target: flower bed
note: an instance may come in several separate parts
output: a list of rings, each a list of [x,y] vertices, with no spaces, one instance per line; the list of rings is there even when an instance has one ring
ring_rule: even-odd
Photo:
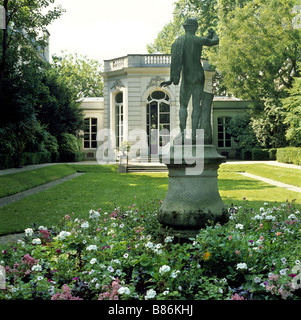
[[[226,225],[209,226],[201,231],[190,243],[178,244],[170,235],[163,238],[158,237],[159,224],[155,216],[160,204],[157,200],[140,211],[133,204],[126,212],[117,208],[110,213],[91,210],[88,220],[83,220],[73,215],[66,215],[59,227],[47,228],[42,226],[25,229],[25,241],[20,241],[9,250],[4,250],[0,259],[0,265],[5,266],[6,280],[6,289],[0,290],[0,299],[95,300],[139,299],[143,300],[186,299],[230,299],[234,300],[273,299],[300,299],[301,262],[301,214],[292,204],[284,203],[278,207],[264,204],[257,213],[246,207],[229,207],[230,219]]]

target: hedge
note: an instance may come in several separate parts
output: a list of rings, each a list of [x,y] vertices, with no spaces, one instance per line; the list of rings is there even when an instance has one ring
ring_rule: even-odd
[[[253,148],[251,154],[251,159],[254,160],[276,160],[276,155],[277,149],[274,148],[270,149],[265,149]]]
[[[285,148],[279,148],[277,149],[276,160],[279,162],[296,164],[297,165],[301,165],[301,147],[297,148],[298,147],[287,147]]]
[[[13,156],[9,154],[0,154],[0,169],[6,169],[20,166],[36,164],[44,163],[48,163],[51,162],[52,158],[52,154],[49,152],[44,152],[33,153],[27,152],[22,153],[19,159],[15,156]]]

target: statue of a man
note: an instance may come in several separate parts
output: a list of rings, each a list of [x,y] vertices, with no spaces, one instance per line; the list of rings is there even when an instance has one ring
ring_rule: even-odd
[[[182,78],[180,90],[180,112],[179,116],[180,120],[180,127],[182,139],[184,139],[184,130],[186,129],[187,115],[187,108],[191,95],[193,108],[192,113],[192,141],[196,141],[196,129],[198,129],[199,121],[201,113],[201,108],[200,104],[203,93],[205,79],[204,72],[201,61],[202,50],[203,46],[213,46],[219,44],[219,39],[214,30],[210,28],[206,37],[199,37],[195,35],[198,28],[198,21],[194,18],[188,18],[183,25],[185,31],[184,35],[176,39],[171,48],[171,61],[170,80],[160,83],[161,87],[167,86],[171,84],[178,85],[180,81],[181,70],[182,72]]]

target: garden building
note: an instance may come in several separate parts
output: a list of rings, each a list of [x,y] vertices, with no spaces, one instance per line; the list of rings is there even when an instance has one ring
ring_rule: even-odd
[[[136,54],[131,54],[123,57],[104,61],[104,70],[103,74],[104,84],[104,98],[84,98],[81,105],[85,115],[85,123],[83,147],[88,159],[95,159],[97,155],[97,150],[103,146],[105,142],[111,146],[115,153],[128,142],[132,145],[129,159],[144,161],[148,156],[154,158],[168,150],[173,138],[179,131],[179,111],[180,107],[179,100],[180,86],[171,85],[163,88],[159,87],[160,82],[169,80],[171,55],[159,54],[146,55]],[[213,101],[212,116],[213,143],[221,154],[234,159],[236,155],[236,145],[227,131],[227,123],[231,118],[246,112],[249,103],[232,97],[223,97],[215,96]],[[206,82],[204,90],[212,93],[212,78],[215,74],[210,69],[208,61],[203,59],[202,63],[205,71]],[[187,128],[190,128],[191,103],[188,112]]]

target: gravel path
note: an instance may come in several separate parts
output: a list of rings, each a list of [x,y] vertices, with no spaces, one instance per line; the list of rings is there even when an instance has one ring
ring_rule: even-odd
[[[239,173],[241,175],[254,179],[256,179],[267,183],[273,185],[293,191],[301,193],[301,188],[299,187],[288,184],[287,184],[270,179],[259,176],[253,174],[242,172],[236,172]]]
[[[0,199],[0,207],[2,207],[9,204],[22,199],[27,196],[28,196],[47,190],[64,182],[68,181],[81,175],[85,173],[76,173],[71,175],[70,175],[60,179],[50,182],[16,194],[1,198]],[[17,234],[12,234],[1,236],[0,237],[0,245],[6,244],[18,241],[20,239],[22,240],[24,237],[24,233],[19,233]]]

